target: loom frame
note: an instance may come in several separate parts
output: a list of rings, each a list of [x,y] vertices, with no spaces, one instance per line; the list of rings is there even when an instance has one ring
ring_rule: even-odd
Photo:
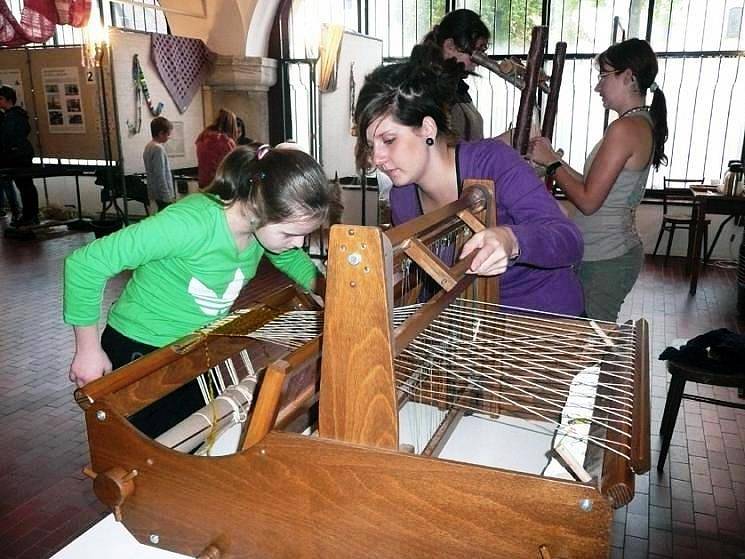
[[[203,558],[272,557],[422,557],[570,557],[593,558],[608,555],[612,498],[605,497],[601,487],[399,452],[397,434],[397,405],[392,358],[445,306],[473,283],[480,282],[483,297],[495,298],[494,281],[465,274],[469,260],[435,269],[443,288],[418,316],[394,330],[389,316],[395,280],[392,265],[412,243],[443,231],[445,224],[457,219],[475,229],[495,224],[492,184],[467,185],[460,200],[385,234],[374,227],[334,226],[331,236],[324,336],[276,360],[277,353],[267,352],[262,360],[267,365],[241,452],[216,458],[186,455],[157,444],[128,423],[126,417],[190,380],[217,360],[246,347],[246,339],[192,336],[147,356],[76,391],[76,398],[85,412],[91,456],[90,475],[97,495],[140,542]],[[294,304],[285,291],[276,303],[253,309],[242,319],[258,327],[276,315],[278,306]],[[308,437],[289,430],[318,401],[320,437]],[[608,472],[612,482],[628,483],[630,469],[617,467]],[[322,373],[318,391],[319,359]],[[358,312],[362,301],[367,312]]]

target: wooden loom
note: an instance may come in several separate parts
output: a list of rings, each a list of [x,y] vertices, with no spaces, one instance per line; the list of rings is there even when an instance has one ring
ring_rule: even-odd
[[[450,410],[421,456],[399,450],[399,406],[410,398],[396,381],[408,345],[469,288],[487,304],[496,297],[493,280],[466,275],[467,260],[448,268],[430,250],[434,239],[466,227],[474,232],[493,224],[492,186],[470,185],[457,202],[383,234],[377,227],[335,226],[331,235],[320,391],[317,387],[321,341],[316,339],[273,361],[282,351],[230,333],[258,328],[297,303],[285,293],[246,313],[224,328],[166,347],[78,390],[75,397],[85,410],[91,454],[90,474],[97,494],[140,542],[203,558],[262,557],[592,557],[607,556],[612,506],[623,506],[633,497],[633,475],[649,469],[649,420],[646,331],[640,323],[634,343],[633,425],[628,425],[629,458],[609,452],[601,457],[599,473],[588,483],[560,480],[436,458],[463,411]],[[257,369],[267,364],[241,451],[228,456],[204,457],[184,454],[159,445],[132,427],[126,417],[191,379],[211,365],[249,346]],[[402,263],[410,257],[445,287],[404,319],[394,319],[393,298],[404,297]],[[588,327],[580,321],[564,317],[553,321],[553,327],[565,332]],[[297,433],[312,422],[317,401],[319,435],[305,436]],[[547,330],[545,317],[526,317],[534,331]],[[469,399],[467,390],[456,389],[450,396],[453,403]],[[601,325],[606,339],[613,335],[611,325]],[[510,398],[514,409],[522,410],[519,399]],[[489,413],[510,413],[509,405]],[[435,401],[426,394],[419,402]]]
[[[531,123],[536,102],[536,94],[538,89],[547,94],[543,121],[540,134],[552,141],[567,47],[565,42],[557,42],[555,48],[552,73],[550,78],[543,73],[542,69],[548,34],[548,26],[536,26],[532,28],[531,41],[526,63],[513,58],[507,58],[497,62],[481,52],[476,51],[471,55],[474,62],[489,70],[521,90],[521,94],[515,129],[511,145],[522,155],[527,154],[530,137]]]

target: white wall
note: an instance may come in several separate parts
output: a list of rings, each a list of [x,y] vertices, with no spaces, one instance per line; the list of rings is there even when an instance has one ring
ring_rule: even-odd
[[[136,134],[130,134],[127,124],[128,120],[133,122],[135,117],[135,92],[132,79],[132,65],[133,55],[137,54],[149,91],[153,103],[163,102],[164,106],[160,115],[174,122],[183,123],[184,143],[184,156],[169,156],[170,166],[174,169],[197,166],[194,141],[204,126],[202,95],[201,90],[196,93],[185,112],[181,113],[165,87],[150,56],[151,43],[150,34],[129,32],[113,29],[110,34],[112,58],[112,68],[115,84],[119,131],[122,147],[123,170],[125,174],[144,173],[144,167],[142,154],[145,147],[151,139],[150,122],[153,117],[142,95],[142,119],[140,132]]]

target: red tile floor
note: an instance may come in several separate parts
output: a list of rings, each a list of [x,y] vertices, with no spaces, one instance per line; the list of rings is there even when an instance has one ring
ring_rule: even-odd
[[[88,460],[82,413],[73,400],[66,371],[72,356],[72,331],[61,322],[61,269],[65,254],[93,239],[91,234],[70,233],[35,241],[0,239],[0,365],[0,558],[47,558],[107,513],[93,496],[90,481],[79,473]],[[612,557],[745,558],[745,412],[686,400],[679,416],[668,462],[662,476],[653,471],[638,479],[635,501],[616,512],[612,540]],[[674,260],[666,267],[648,258],[640,278],[622,312],[622,319],[643,316],[650,321],[652,360],[652,463],[656,464],[659,442],[657,434],[666,395],[666,371],[656,357],[673,339],[686,338],[721,326],[745,333],[745,322],[736,315],[736,278],[734,270],[708,267],[701,280],[696,298],[689,297],[682,263]],[[736,400],[735,390],[692,385],[687,390]],[[106,293],[107,305],[121,288],[122,278],[111,282]]]

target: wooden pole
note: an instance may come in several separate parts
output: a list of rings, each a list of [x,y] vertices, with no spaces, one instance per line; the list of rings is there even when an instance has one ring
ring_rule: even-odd
[[[538,77],[543,61],[543,55],[547,40],[548,28],[544,26],[535,26],[532,31],[531,43],[528,55],[527,68],[525,79],[525,88],[522,90],[515,133],[513,137],[513,147],[523,155],[527,154],[533,110],[535,105],[535,95],[538,82]]]

